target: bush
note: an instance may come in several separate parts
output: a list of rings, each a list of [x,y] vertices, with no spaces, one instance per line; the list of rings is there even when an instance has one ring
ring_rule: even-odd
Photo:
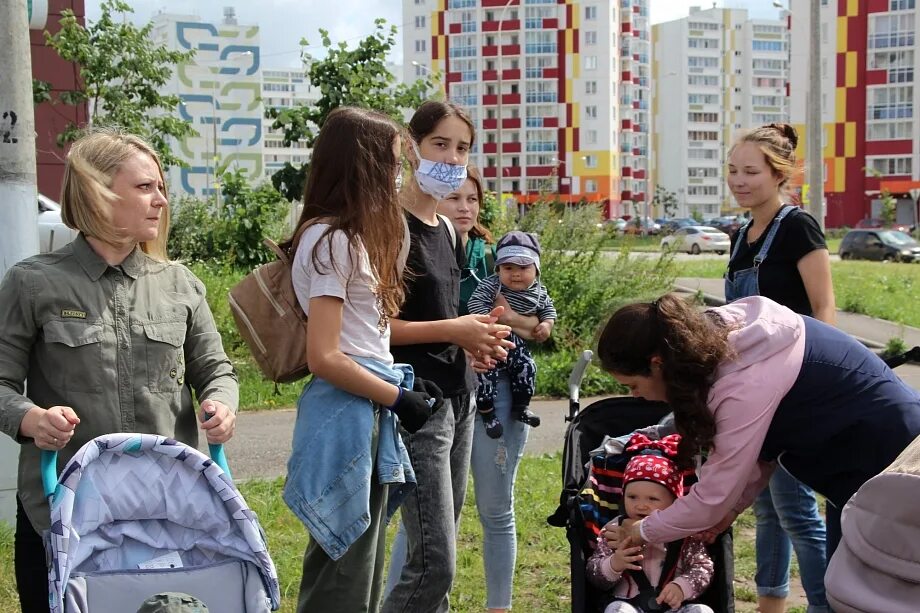
[[[223,202],[219,207],[215,201],[187,198],[182,200],[174,207],[168,248],[171,257],[186,261],[214,262],[247,270],[273,259],[274,255],[262,244],[265,237],[277,238],[281,236],[289,205],[271,185],[264,184],[255,189],[248,185],[241,171],[223,174],[222,182]]]

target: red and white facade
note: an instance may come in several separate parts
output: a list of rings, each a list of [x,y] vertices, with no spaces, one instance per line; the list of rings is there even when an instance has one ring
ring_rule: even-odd
[[[439,74],[448,99],[468,109],[477,127],[477,142],[472,159],[483,171],[489,189],[498,191],[498,142],[502,142],[502,193],[526,204],[548,194],[567,202],[603,202],[607,216],[638,213],[649,192],[647,182],[649,79],[649,43],[648,0],[403,0],[404,78],[410,82],[431,72]]]

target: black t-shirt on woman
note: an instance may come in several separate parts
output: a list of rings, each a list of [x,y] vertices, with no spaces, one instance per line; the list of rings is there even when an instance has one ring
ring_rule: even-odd
[[[406,213],[411,239],[411,244],[407,262],[407,287],[406,298],[398,318],[407,321],[432,321],[457,318],[459,309],[460,283],[460,267],[458,262],[466,258],[459,246],[455,248],[448,230],[439,217],[439,225],[434,227],[427,225],[410,213]],[[412,365],[416,376],[433,381],[441,388],[445,396],[455,396],[469,393],[474,387],[475,377],[468,365],[464,352],[458,346],[445,343],[430,343],[410,345],[391,345],[391,351],[397,363],[407,363]]]
[[[782,221],[765,259],[759,268],[758,279],[760,294],[801,314],[811,316],[812,310],[797,264],[800,259],[815,249],[827,249],[825,238],[816,220],[801,208],[789,212]],[[746,239],[736,256],[731,259],[728,269],[730,275],[753,266],[754,256],[758,253],[771,229],[776,222],[775,217],[760,236],[753,244],[749,244]],[[732,253],[741,231],[734,233],[731,241]]]

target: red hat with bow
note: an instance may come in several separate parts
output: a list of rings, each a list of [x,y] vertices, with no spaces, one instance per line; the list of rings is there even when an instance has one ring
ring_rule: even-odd
[[[683,496],[683,473],[677,466],[674,460],[676,456],[680,436],[676,434],[669,435],[659,440],[652,440],[643,434],[637,433],[630,438],[626,448],[627,453],[637,453],[629,462],[624,470],[623,485],[624,492],[627,485],[634,481],[650,481],[661,484],[678,497]]]

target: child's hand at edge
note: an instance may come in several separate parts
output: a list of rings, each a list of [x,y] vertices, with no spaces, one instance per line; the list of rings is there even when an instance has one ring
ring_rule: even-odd
[[[676,582],[671,582],[664,587],[656,600],[660,604],[666,604],[672,609],[679,609],[685,599],[682,588]]]
[[[547,320],[540,323],[533,329],[532,334],[534,340],[541,343],[546,341],[550,337],[554,323],[553,320]]]
[[[643,558],[642,552],[643,548],[641,545],[633,545],[633,541],[628,537],[620,541],[620,544],[611,559],[610,566],[615,573],[622,573],[626,570],[632,570],[641,571],[642,567],[639,563]]]

